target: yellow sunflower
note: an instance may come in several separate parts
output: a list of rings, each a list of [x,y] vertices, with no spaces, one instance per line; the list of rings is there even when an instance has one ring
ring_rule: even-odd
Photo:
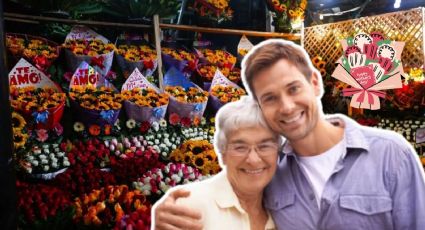
[[[12,112],[12,127],[19,130],[23,129],[25,127],[26,123],[25,119],[19,114],[15,112]]]
[[[19,131],[18,132],[14,132],[13,135],[13,140],[15,149],[19,149],[23,147],[24,147],[25,144],[28,138],[28,135],[23,133]]]
[[[202,169],[207,161],[207,159],[206,159],[201,155],[195,155],[192,159],[192,166],[193,164],[196,168],[201,169]]]

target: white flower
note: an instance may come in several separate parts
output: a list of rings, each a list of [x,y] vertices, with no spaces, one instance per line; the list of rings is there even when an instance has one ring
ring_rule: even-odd
[[[164,137],[167,138],[169,137],[169,134],[168,133],[164,133]]]
[[[70,162],[68,160],[64,160],[63,163],[64,166],[66,167],[70,166]]]
[[[50,151],[47,147],[47,149],[43,149],[43,152],[46,153],[50,153]]]
[[[32,162],[31,160],[31,164],[36,167],[37,165],[38,167],[39,163],[37,160],[33,160]]]
[[[158,145],[159,144],[159,140],[157,139],[155,139],[155,144]]]
[[[73,126],[75,132],[80,132],[84,131],[85,127],[83,123],[79,122],[75,122]]]
[[[105,162],[103,160],[100,164],[100,167],[103,168],[105,167]]]
[[[162,127],[166,127],[167,125],[167,124],[166,120],[162,118],[162,119],[159,120],[159,125]]]
[[[139,148],[143,146],[141,144],[138,140],[135,144],[135,147]]]
[[[42,159],[41,162],[41,164],[48,164],[48,160],[46,159]]]
[[[127,128],[132,129],[136,127],[136,121],[134,119],[131,119],[127,120],[126,124]]]
[[[161,134],[157,134],[157,138],[162,138],[162,135]]]
[[[56,143],[53,143],[52,146],[54,148],[58,148],[60,146]]]
[[[52,159],[56,157],[55,154],[51,153],[50,155],[49,153],[49,158]]]
[[[155,131],[159,131],[159,126],[158,122],[153,122],[151,126]]]
[[[46,159],[48,157],[46,155],[42,154],[40,154],[39,157],[41,159]]]
[[[41,149],[37,149],[39,148],[33,150],[34,154],[41,154]]]
[[[28,162],[29,161],[33,161],[34,160],[34,156],[31,155],[27,157]]]
[[[43,171],[47,172],[49,170],[49,166],[47,165],[46,165],[43,167]]]
[[[52,163],[52,167],[54,168],[58,168],[59,167],[57,163],[53,162],[55,163]]]
[[[172,149],[176,149],[177,147],[174,143],[171,147]]]
[[[107,147],[109,147],[109,142],[110,141],[106,140],[104,142],[105,147],[109,148]]]
[[[51,161],[53,163],[57,163],[58,161],[58,159],[56,158],[52,158]]]
[[[65,152],[61,152],[63,151],[57,153],[58,158],[59,157],[61,157],[65,156]]]
[[[60,149],[56,147],[55,149],[54,147],[54,152],[59,152],[60,150]]]

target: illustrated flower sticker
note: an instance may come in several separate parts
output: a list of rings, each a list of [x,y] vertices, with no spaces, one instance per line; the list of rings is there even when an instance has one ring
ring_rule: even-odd
[[[350,106],[357,108],[376,110],[380,108],[380,104],[379,97],[385,98],[386,93],[379,90],[402,88],[401,75],[404,73],[401,61],[401,53],[404,46],[404,42],[398,42],[385,39],[381,33],[377,32],[369,34],[361,33],[352,38],[351,37],[341,41],[342,46],[344,50],[344,54],[337,62],[338,66],[331,76],[347,84],[351,87],[342,90],[344,96],[353,96],[351,101]]]

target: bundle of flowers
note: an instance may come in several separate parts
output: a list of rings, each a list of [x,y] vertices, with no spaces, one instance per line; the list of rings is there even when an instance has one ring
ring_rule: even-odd
[[[229,73],[228,75],[225,75],[229,80],[237,84],[238,83],[240,82],[241,78],[241,69],[237,68],[233,68]]]
[[[159,168],[155,168],[147,172],[141,177],[137,181],[133,182],[133,187],[138,190],[142,192],[144,195],[149,196],[160,197],[170,188],[180,184],[185,184],[196,181],[199,181],[205,178],[197,169],[187,165],[179,163],[168,163],[168,164]]]
[[[44,144],[41,146],[33,146],[29,153],[28,153],[20,160],[19,164],[25,172],[29,174],[33,177],[47,180],[52,179],[59,174],[65,172],[66,168],[70,166],[70,162],[64,151],[60,149],[58,144]]]
[[[72,204],[70,194],[55,187],[43,185],[44,184],[28,184],[24,182],[17,181],[16,185],[18,202],[17,200],[17,206],[19,217],[19,227],[23,229],[65,229],[66,225],[70,223],[72,212],[70,208]]]
[[[231,20],[233,15],[233,11],[229,6],[229,0],[195,0],[193,7],[196,12],[202,17],[205,17],[212,20],[217,21],[215,22],[220,23],[223,21]]]
[[[307,0],[267,0],[269,9],[272,13],[273,21],[276,31],[287,32],[291,31],[293,29],[300,29],[300,28],[305,16],[305,12],[307,5]]]
[[[33,64],[39,69],[43,71],[47,70],[53,62],[59,55],[60,50],[60,46],[57,44],[44,38],[40,37],[33,36],[21,34],[8,33],[6,36],[6,46],[9,51],[16,57],[23,57],[28,60]]]
[[[220,102],[224,104],[230,102],[239,100],[241,96],[246,95],[246,91],[241,88],[236,88],[232,86],[228,85],[227,86],[223,85],[216,85],[211,88],[211,95],[218,98],[220,101]]]
[[[238,44],[237,49],[238,58],[241,62],[243,58],[254,46],[245,35],[243,35],[240,40]]]
[[[180,130],[176,130],[174,126],[169,126],[165,120],[163,118],[158,122],[153,122],[151,127],[148,132],[145,136],[145,140],[147,141],[148,145],[152,146],[155,151],[159,153],[162,158],[166,160],[171,152],[171,151],[175,149],[183,142],[183,138],[180,134]]]
[[[166,109],[169,102],[169,98],[168,94],[160,92],[152,88],[134,88],[131,90],[125,90],[121,91],[122,96],[125,101],[126,110],[128,117],[136,120],[137,121],[146,121],[144,120],[153,121],[162,118],[165,114]]]
[[[205,140],[209,142],[209,143],[213,143],[214,133],[211,133],[209,129],[204,125],[200,126],[184,127],[182,129],[182,133],[185,139],[188,140]]]
[[[58,124],[62,116],[66,97],[65,93],[61,92],[60,90],[48,87],[41,88],[31,87],[33,86],[24,87],[18,88],[20,87],[10,86],[11,106],[17,111],[21,112],[26,117],[28,121],[40,128],[51,129],[54,125]]]
[[[425,69],[421,68],[414,67],[407,70],[408,74],[407,77],[405,74],[405,81],[410,81],[423,82],[425,81],[425,77],[424,70]]]
[[[118,44],[117,53],[118,54],[117,59],[118,63],[123,71],[125,77],[127,78],[134,69],[137,68],[143,72],[145,76],[151,75],[155,70],[157,66],[157,55],[156,51],[151,46],[147,45],[132,45],[123,44],[119,45]]]
[[[69,71],[74,71],[79,66],[81,62],[85,61],[95,68],[102,76],[106,76],[110,69],[112,65],[113,58],[115,49],[116,49],[115,45],[109,42],[109,40],[84,26],[74,26],[71,31],[67,36],[63,46],[65,49],[65,53],[67,61]]]
[[[74,205],[76,209],[75,211],[74,220],[78,223],[80,223],[86,226],[97,227],[101,226],[110,229],[114,227],[124,216],[140,209],[145,210],[151,206],[146,200],[145,196],[139,190],[131,190],[125,185],[121,185],[119,186],[109,186],[97,190],[93,190],[91,193],[83,195],[75,200]]]
[[[79,160],[79,163],[70,167],[63,173],[56,176],[51,182],[52,184],[62,188],[67,191],[79,196],[80,195],[91,192],[94,189],[98,189],[106,186],[111,185],[117,184],[117,181],[113,173],[109,172],[107,170],[101,169],[96,166],[91,162],[82,164]]]
[[[81,86],[75,85],[70,88],[69,96],[76,112],[79,113],[81,118],[85,124],[97,124],[101,126],[108,124],[114,124],[118,117],[122,105],[121,103],[123,99],[121,94],[117,92],[112,88],[103,86],[99,87],[98,88],[92,85],[87,85]]]
[[[25,128],[26,124],[25,120],[20,114],[16,112],[12,112],[12,120],[13,138],[14,146],[15,150],[20,150],[18,149],[24,148],[25,145],[29,136],[28,135]]]
[[[204,49],[199,49],[197,50],[199,55],[200,55],[200,59],[201,59],[208,63],[213,64],[221,68],[233,69],[234,65],[236,64],[237,58],[228,52],[223,50],[214,50],[206,48],[202,48]]]
[[[123,158],[130,158],[139,157],[143,156],[145,151],[154,151],[152,147],[148,145],[148,143],[142,135],[137,136],[129,137],[124,137],[119,139],[115,138],[115,137],[110,140],[105,140],[104,143],[107,148],[118,157]]]
[[[206,140],[188,140],[182,144],[179,148],[175,150],[170,154],[170,158],[173,162],[177,162],[186,164],[196,168],[204,175],[212,175],[217,174],[221,170],[217,160],[217,156],[215,152],[212,144]]]
[[[208,97],[208,92],[200,90],[199,88],[194,87],[190,87],[186,89],[180,86],[166,86],[165,91],[175,98],[177,101],[187,103],[203,103],[207,101]]]
[[[188,72],[190,73],[194,71],[198,62],[198,60],[195,54],[187,51],[185,49],[181,48],[177,48],[161,47],[163,61],[166,68],[167,69],[174,67],[178,70],[183,72]]]
[[[201,77],[204,82],[211,82],[214,77],[215,73],[217,69],[217,65],[213,64],[202,64],[198,66],[197,71],[198,73]],[[228,68],[221,68],[220,71],[224,74],[222,75],[228,76],[230,73],[230,69]]]
[[[147,230],[151,229],[151,210],[150,206],[146,206],[135,211],[122,217],[120,221],[117,222],[114,228],[114,230],[124,230],[128,229],[143,230]]]
[[[66,149],[68,158],[71,165],[82,164],[80,165],[92,164],[97,167],[104,168],[110,166],[116,160],[115,156],[111,153],[110,149],[100,140],[96,138],[92,138],[86,141],[76,140],[72,144],[68,143],[62,143],[61,146],[62,149]]]
[[[147,150],[142,152],[139,156],[131,158],[121,159],[117,160],[112,166],[111,164],[111,169],[116,179],[119,184],[125,184],[129,185],[138,178],[142,176],[144,173],[153,168],[160,167],[164,164],[159,161],[159,154],[155,151]]]
[[[63,45],[64,48],[68,49],[73,53],[76,55],[86,55],[91,57],[95,57],[99,55],[108,53],[114,51],[115,47],[112,43],[105,44],[102,40],[98,39],[91,40],[81,39],[75,39],[73,40],[66,40],[64,44]]]

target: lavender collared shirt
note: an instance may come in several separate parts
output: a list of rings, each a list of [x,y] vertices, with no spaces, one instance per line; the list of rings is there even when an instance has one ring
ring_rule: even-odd
[[[311,184],[299,164],[296,156],[289,144],[285,144],[282,154],[279,159],[277,172],[266,189],[264,197],[264,205],[271,213],[278,229],[285,230],[343,230],[390,230],[394,229],[425,230],[425,176],[417,155],[409,143],[401,136],[393,132],[361,126],[346,116],[335,115],[326,118],[335,121],[339,121],[344,127],[345,131],[344,140],[346,144],[346,153],[337,163],[333,173],[325,185],[319,209]]]

